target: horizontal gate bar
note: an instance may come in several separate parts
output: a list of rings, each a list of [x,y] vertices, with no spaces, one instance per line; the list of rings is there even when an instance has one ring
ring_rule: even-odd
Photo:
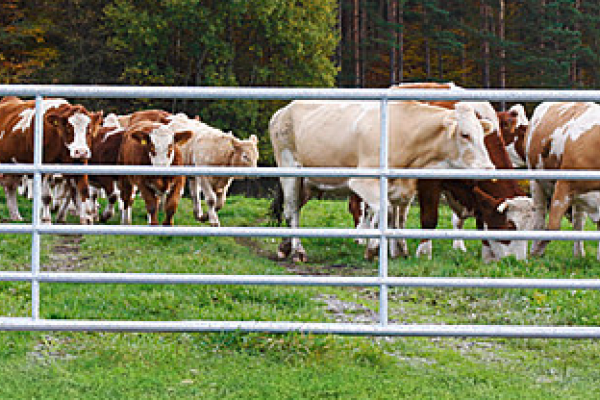
[[[319,238],[377,238],[383,235],[396,239],[453,239],[476,240],[481,239],[498,240],[579,240],[600,241],[600,231],[520,231],[486,230],[410,229],[387,229],[382,231],[377,229],[302,228],[238,227],[161,226],[93,225],[76,225],[47,225],[39,226],[36,231],[41,234],[76,235],[84,234],[95,235],[137,235],[160,236],[195,236],[218,237],[296,237]],[[0,233],[32,233],[34,229],[31,224],[0,224]]]
[[[383,284],[396,287],[435,287],[458,288],[518,289],[561,289],[584,290],[600,290],[600,279],[550,279],[504,278],[458,278],[424,277],[358,277],[316,276],[260,275],[213,275],[191,274],[131,273],[49,272],[38,273],[35,277],[39,282],[54,283],[128,284],[186,284],[219,285],[278,285],[301,286],[354,286],[375,287]],[[0,271],[0,281],[31,281],[35,276],[29,272],[11,271]]]
[[[279,177],[348,177],[377,179],[381,176],[389,178],[434,179],[497,179],[582,180],[600,180],[600,171],[584,170],[494,170],[462,169],[393,169],[383,170],[374,168],[370,169],[344,168],[293,168],[263,167],[257,168],[227,167],[188,166],[174,167],[95,165],[44,164],[37,169],[31,164],[0,164],[0,173],[25,174],[30,174],[34,172],[49,173],[58,173],[76,175],[88,174],[97,175],[159,175],[216,176]]]
[[[256,87],[219,87],[127,86],[54,85],[0,85],[0,95],[32,96],[106,98],[173,98],[204,99],[250,99],[273,100],[307,99],[366,100],[436,100],[499,101],[600,101],[600,90],[557,90],[535,89],[470,89],[464,88],[448,90],[422,89],[409,89],[395,90],[390,88],[383,89],[319,88],[278,88]]]
[[[565,326],[469,325],[396,325],[392,324],[384,326],[376,325],[302,322],[265,322],[243,321],[113,321],[79,320],[53,320],[21,318],[0,318],[0,331],[93,331],[116,332],[248,332],[281,333],[296,332],[306,334],[331,334],[354,335],[444,337],[495,337],[518,338],[600,338],[600,327]]]

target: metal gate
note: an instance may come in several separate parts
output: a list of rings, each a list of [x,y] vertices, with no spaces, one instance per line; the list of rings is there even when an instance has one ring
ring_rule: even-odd
[[[359,177],[380,179],[382,216],[387,215],[387,181],[391,178],[535,179],[600,180],[600,172],[585,171],[463,170],[434,170],[390,169],[387,164],[387,105],[390,100],[544,101],[594,101],[600,99],[600,91],[514,90],[480,90],[366,89],[249,88],[84,86],[52,85],[0,85],[0,95],[31,96],[36,97],[35,152],[33,164],[0,164],[0,173],[32,173],[34,177],[33,219],[31,224],[0,224],[0,233],[32,234],[31,270],[27,272],[0,271],[0,281],[22,281],[31,283],[32,309],[30,318],[0,317],[0,330],[59,331],[131,331],[139,332],[160,331],[193,331],[296,332],[322,334],[421,336],[535,337],[548,338],[600,338],[600,327],[476,325],[390,325],[388,317],[388,287],[399,287],[586,289],[600,290],[600,279],[545,279],[388,277],[387,239],[395,238],[527,240],[538,239],[561,240],[600,240],[600,232],[526,231],[472,231],[401,229],[388,229],[386,217],[381,219],[378,229],[352,229],[205,227],[184,227],[40,225],[41,175],[45,173],[92,174],[163,175],[266,176]],[[288,100],[295,99],[379,100],[381,107],[381,164],[379,169],[280,168],[174,167],[163,168],[151,167],[42,165],[41,97],[133,98],[238,99]],[[49,234],[211,236],[380,238],[381,242],[378,277],[340,277],[121,273],[73,273],[40,271],[40,236]],[[376,287],[380,290],[379,324],[227,321],[121,321],[40,319],[40,284],[53,282],[102,284],[106,283],[236,285],[353,286]]]

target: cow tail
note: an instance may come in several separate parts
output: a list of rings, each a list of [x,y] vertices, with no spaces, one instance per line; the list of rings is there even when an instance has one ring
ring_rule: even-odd
[[[271,219],[277,226],[281,226],[283,221],[283,207],[284,199],[282,186],[280,180],[278,180],[276,186],[274,190],[275,192],[272,200],[270,206],[270,215]]]

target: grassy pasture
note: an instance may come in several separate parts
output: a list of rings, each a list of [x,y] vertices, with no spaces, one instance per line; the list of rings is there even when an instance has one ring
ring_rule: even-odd
[[[420,338],[386,338],[228,333],[166,333],[142,334],[45,332],[1,332],[0,337],[0,398],[138,398],[401,398],[594,398],[600,394],[600,373],[597,367],[600,347],[595,340]],[[117,285],[41,284],[42,318],[161,320],[247,320],[372,322],[376,317],[378,300],[375,288],[166,285]],[[348,239],[304,239],[310,262],[295,266],[273,260],[278,241],[272,238],[148,237],[90,235],[83,237],[42,237],[42,269],[56,271],[205,273],[232,274],[320,274],[360,276],[377,276],[377,264],[363,260],[361,248]],[[477,324],[599,325],[598,293],[594,291],[446,289],[390,289],[390,319],[398,323]],[[435,241],[433,260],[391,260],[389,274],[394,276],[577,278],[596,278],[600,272],[595,243],[586,243],[587,257],[574,260],[570,242],[552,242],[545,257],[524,262],[509,259],[486,265],[480,262],[480,243],[468,242],[466,255],[452,249],[450,241]],[[220,215],[223,226],[269,226],[268,200],[231,197]],[[344,201],[310,201],[303,212],[303,226],[347,228],[352,223]],[[28,270],[31,237],[26,235],[0,235],[0,269]],[[28,316],[30,311],[30,284],[0,281],[0,316]],[[177,225],[195,225],[189,199],[184,199],[176,217]],[[141,200],[134,209],[134,224],[146,223]],[[418,227],[418,208],[412,208],[408,227]],[[446,208],[441,214],[440,227],[449,228],[450,214]],[[20,199],[23,216],[30,217],[30,203]],[[0,218],[8,217],[4,206],[0,207]],[[413,255],[417,241],[409,241]]]

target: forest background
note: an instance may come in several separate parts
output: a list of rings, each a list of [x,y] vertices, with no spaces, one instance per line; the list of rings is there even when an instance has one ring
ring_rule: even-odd
[[[384,87],[401,82],[428,81],[453,81],[460,86],[478,88],[596,88],[600,80],[600,2],[593,0],[310,0],[293,1],[282,0],[3,0],[0,4],[0,84],[82,84],[184,86],[312,87]],[[144,99],[77,99],[91,109],[122,114],[145,108],[157,108],[197,115],[206,123],[243,137],[256,134],[260,137],[261,165],[272,165],[272,153],[266,131],[268,120],[281,103],[276,101]]]

